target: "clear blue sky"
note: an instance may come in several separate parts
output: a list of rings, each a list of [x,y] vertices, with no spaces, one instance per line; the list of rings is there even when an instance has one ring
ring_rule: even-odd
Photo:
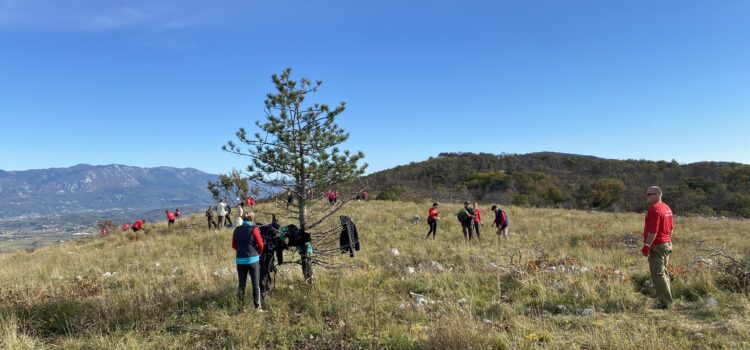
[[[750,162],[750,2],[746,1],[402,1],[301,1],[212,1],[0,0],[0,169],[7,170],[69,166],[80,163],[191,167],[214,173],[244,167],[247,160],[219,150],[241,125],[252,129],[255,120],[263,118],[263,98],[271,90],[270,75],[291,66],[294,76],[324,81],[323,89],[313,100],[333,105],[345,100],[348,106],[338,123],[352,134],[345,148],[364,151],[372,172],[451,151],[526,153],[540,151],[557,151],[623,159],[677,160],[682,163],[707,160]]]

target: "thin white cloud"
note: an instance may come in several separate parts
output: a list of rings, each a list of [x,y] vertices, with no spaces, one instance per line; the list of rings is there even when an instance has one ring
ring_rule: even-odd
[[[218,13],[212,4],[201,1],[182,0],[178,4],[161,1],[132,0],[124,7],[120,1],[96,0],[0,0],[0,30],[58,32],[75,32],[100,34],[117,33],[123,34],[126,41],[138,46],[174,49],[187,49],[195,47],[195,43],[191,42],[180,32],[206,24]]]
[[[156,20],[155,16],[144,11],[134,8],[127,7],[110,10],[109,12],[81,16],[78,21],[79,26],[84,30],[105,31],[130,28],[153,25],[151,22]]]
[[[208,4],[197,2],[181,2],[178,7],[167,2],[133,0],[126,6],[114,6],[113,1],[73,0],[58,1],[44,0],[0,0],[0,30],[6,29],[44,31],[71,31],[92,32],[131,31],[180,30],[197,26],[206,20],[200,17],[210,11],[204,9]]]

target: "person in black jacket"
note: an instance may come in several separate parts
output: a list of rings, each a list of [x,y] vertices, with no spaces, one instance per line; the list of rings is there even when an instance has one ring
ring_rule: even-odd
[[[253,223],[254,217],[254,213],[249,210],[243,214],[243,224],[234,229],[232,240],[232,246],[236,251],[236,263],[238,275],[238,289],[237,294],[241,311],[244,306],[244,298],[247,279],[247,275],[250,274],[253,291],[253,302],[256,309],[262,312],[261,305],[261,292],[259,287],[260,273],[259,260],[264,248],[264,244],[258,227]]]
[[[473,208],[470,207],[470,201],[465,201],[463,210],[466,214],[466,218],[461,221],[462,230],[467,244],[471,240],[473,235],[473,225],[475,213]]]

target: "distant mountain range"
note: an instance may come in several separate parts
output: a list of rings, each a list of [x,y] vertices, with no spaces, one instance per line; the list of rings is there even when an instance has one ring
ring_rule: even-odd
[[[202,207],[214,202],[206,186],[208,181],[217,179],[217,175],[207,173],[191,168],[156,167],[148,168],[120,165],[107,165],[95,166],[84,164],[69,167],[19,171],[0,171],[0,218],[30,215],[57,215],[111,210],[140,213],[160,209],[182,207]]]

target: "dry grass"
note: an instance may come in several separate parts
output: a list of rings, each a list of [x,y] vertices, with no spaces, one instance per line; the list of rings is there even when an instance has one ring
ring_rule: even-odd
[[[639,348],[750,348],[750,302],[747,295],[724,287],[724,276],[696,257],[707,258],[711,248],[722,248],[738,257],[748,256],[750,221],[677,217],[673,260],[675,309],[666,311],[649,310],[653,299],[639,290],[648,276],[647,261],[638,254],[643,217],[639,215],[507,207],[511,220],[510,239],[496,243],[488,219],[482,234],[483,241],[465,245],[454,215],[459,206],[442,205],[436,241],[425,240],[426,224],[412,225],[413,215],[425,216],[428,203],[373,202],[352,204],[345,211],[355,219],[364,247],[352,260],[346,254],[336,258],[337,262],[355,264],[353,268],[317,272],[315,288],[302,287],[299,265],[282,265],[273,294],[264,301],[266,313],[238,312],[234,297],[236,281],[229,231],[207,232],[201,216],[184,219],[169,233],[163,225],[153,225],[143,239],[134,241],[119,235],[43,248],[37,251],[0,255],[0,345],[5,348],[108,348],[113,349],[174,348],[293,348],[310,349],[333,348],[455,349],[552,348],[622,349]],[[262,206],[256,209],[262,219],[269,220]],[[718,301],[718,306],[706,305],[710,297]],[[421,303],[410,292],[425,296]],[[399,249],[399,256],[391,254],[392,247]]]

